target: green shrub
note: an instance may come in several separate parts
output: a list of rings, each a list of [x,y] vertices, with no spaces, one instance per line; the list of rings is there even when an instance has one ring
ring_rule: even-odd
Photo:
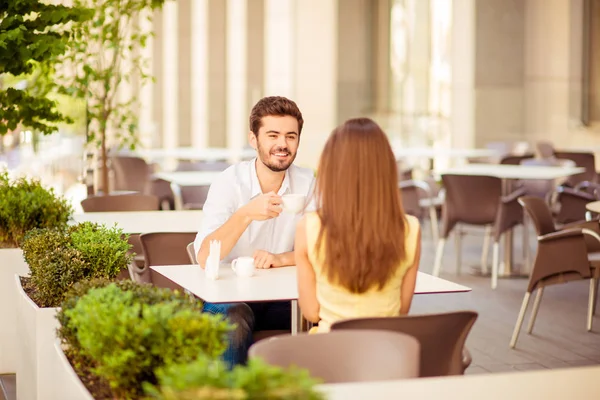
[[[259,359],[251,359],[247,366],[237,366],[229,372],[223,362],[204,357],[200,357],[192,363],[167,366],[158,370],[159,388],[146,383],[145,388],[148,395],[159,400],[193,400],[226,399],[297,400],[318,400],[324,398],[322,394],[316,391],[314,387],[317,381],[311,378],[307,372],[296,368],[284,369],[268,365]]]
[[[22,178],[11,181],[7,172],[1,172],[0,177],[0,247],[19,247],[27,231],[36,228],[50,228],[65,227],[73,211],[66,199],[57,196],[52,189],[43,188],[39,180]]]
[[[63,310],[62,322],[66,321],[67,336],[75,334],[80,355],[93,363],[92,371],[109,383],[116,397],[126,399],[139,398],[142,394],[142,383],[147,382],[153,384],[157,382],[155,370],[166,365],[191,362],[203,353],[213,358],[222,354],[226,347],[226,339],[231,327],[222,317],[202,313],[202,303],[165,289],[160,289],[140,285],[131,290],[124,290],[115,283],[104,287],[89,289],[86,294],[78,299],[72,308]]]
[[[30,268],[30,279],[24,281],[25,288],[32,299],[41,307],[58,307],[63,300],[67,291],[77,282],[95,278],[114,279],[122,269],[126,268],[131,261],[133,255],[127,253],[131,246],[123,235],[121,230],[116,228],[109,228],[96,224],[87,222],[65,228],[43,229],[33,229],[26,234],[22,244],[24,257]]]

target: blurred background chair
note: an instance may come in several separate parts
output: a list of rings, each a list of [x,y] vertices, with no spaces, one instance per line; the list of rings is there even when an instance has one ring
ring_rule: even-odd
[[[109,212],[132,211],[154,211],[159,210],[159,201],[156,196],[140,194],[126,194],[122,195],[95,196],[89,197],[81,201],[81,204],[84,212]]]
[[[138,157],[126,156],[113,156],[111,159],[111,163],[114,173],[114,190],[130,190],[145,194],[149,193],[151,181],[151,168],[144,159]]]
[[[537,197],[525,196],[520,198],[519,202],[534,223],[538,237],[538,247],[528,285],[517,320],[510,343],[511,348],[515,347],[532,292],[537,291],[527,331],[531,333],[533,328],[545,286],[557,284],[562,284],[575,280],[590,279],[590,284],[588,305],[587,330],[591,331],[598,290],[598,281],[600,269],[600,227],[598,221],[587,222],[557,231],[554,224],[551,211],[545,201]]]
[[[421,221],[429,217],[433,241],[437,241],[439,236],[439,227],[437,215],[437,207],[440,207],[442,203],[438,198],[433,196],[429,185],[425,181],[413,180],[403,180],[399,184],[403,206],[405,213],[416,217]]]
[[[260,358],[269,364],[286,368],[293,366],[308,370],[311,376],[322,380],[326,383],[361,382],[414,378],[419,376],[419,342],[413,337],[402,333],[368,330],[340,331],[321,334],[303,334],[295,336],[286,335],[271,338],[252,345],[249,351],[249,358]]]
[[[198,264],[194,248],[194,242],[192,242],[187,245],[186,249],[189,257],[189,262],[190,260],[191,264]]]
[[[196,234],[192,232],[164,232],[162,233],[145,233],[140,236],[141,243],[145,259],[145,265],[143,269],[134,268],[134,273],[136,277],[136,281],[151,283],[156,286],[170,289],[184,291],[181,287],[161,275],[150,269],[150,266],[165,265],[186,265],[190,263],[187,248],[188,244],[195,239]]]
[[[477,312],[469,311],[460,311],[439,314],[419,315],[379,318],[364,318],[341,321],[334,323],[331,327],[331,331],[348,330],[379,330],[403,333],[413,336],[419,341],[421,350],[420,361],[420,377],[429,377],[453,375],[462,375],[471,362],[471,357],[465,346],[466,339],[478,316]]]
[[[496,289],[499,264],[499,243],[501,235],[523,222],[523,212],[517,201],[518,196],[523,195],[524,191],[520,189],[505,196],[502,195],[502,180],[496,177],[443,174],[442,181],[446,192],[442,212],[443,227],[441,236],[438,242],[433,271],[433,276],[439,276],[441,270],[443,253],[446,240],[458,223],[486,227],[481,262],[482,273],[487,273],[488,243],[490,236],[494,236],[491,287]],[[457,258],[456,263],[457,273],[459,275],[462,261],[461,252],[461,232],[455,232]]]
[[[595,157],[594,153],[578,152],[554,151],[554,157],[558,159],[566,159],[571,160],[575,163],[577,167],[581,167],[585,168],[585,172],[571,176],[567,179],[566,184],[573,187],[582,182],[586,181],[595,183],[598,182],[598,175],[595,169]]]
[[[180,189],[182,203],[183,209],[188,210],[202,210],[206,201],[210,187],[211,186],[181,186]]]

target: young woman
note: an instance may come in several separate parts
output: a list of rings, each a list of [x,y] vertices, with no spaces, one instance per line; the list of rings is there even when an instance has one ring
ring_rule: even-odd
[[[385,134],[375,122],[367,118],[350,119],[334,130],[327,142],[320,159],[315,188],[317,211],[306,214],[298,224],[295,241],[295,258],[297,266],[300,308],[306,319],[319,323],[317,332],[327,332],[334,321],[360,317],[395,316],[408,313],[413,296],[420,257],[420,227],[417,219],[403,212],[398,184],[396,160]]]

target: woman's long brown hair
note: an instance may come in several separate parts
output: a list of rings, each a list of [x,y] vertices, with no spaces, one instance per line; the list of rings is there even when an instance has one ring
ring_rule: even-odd
[[[320,159],[316,182],[316,197],[321,226],[316,245],[323,263],[323,270],[330,282],[337,284],[354,293],[363,293],[376,286],[381,289],[396,271],[399,265],[405,258],[405,236],[407,232],[407,224],[401,202],[396,161],[386,135],[375,122],[367,118],[349,119],[334,130],[327,142]]]

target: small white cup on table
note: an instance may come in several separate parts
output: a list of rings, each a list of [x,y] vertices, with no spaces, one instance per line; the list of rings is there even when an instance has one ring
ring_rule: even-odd
[[[232,261],[231,266],[233,270],[238,277],[250,277],[254,275],[255,271],[254,258],[252,257],[240,257]]]

